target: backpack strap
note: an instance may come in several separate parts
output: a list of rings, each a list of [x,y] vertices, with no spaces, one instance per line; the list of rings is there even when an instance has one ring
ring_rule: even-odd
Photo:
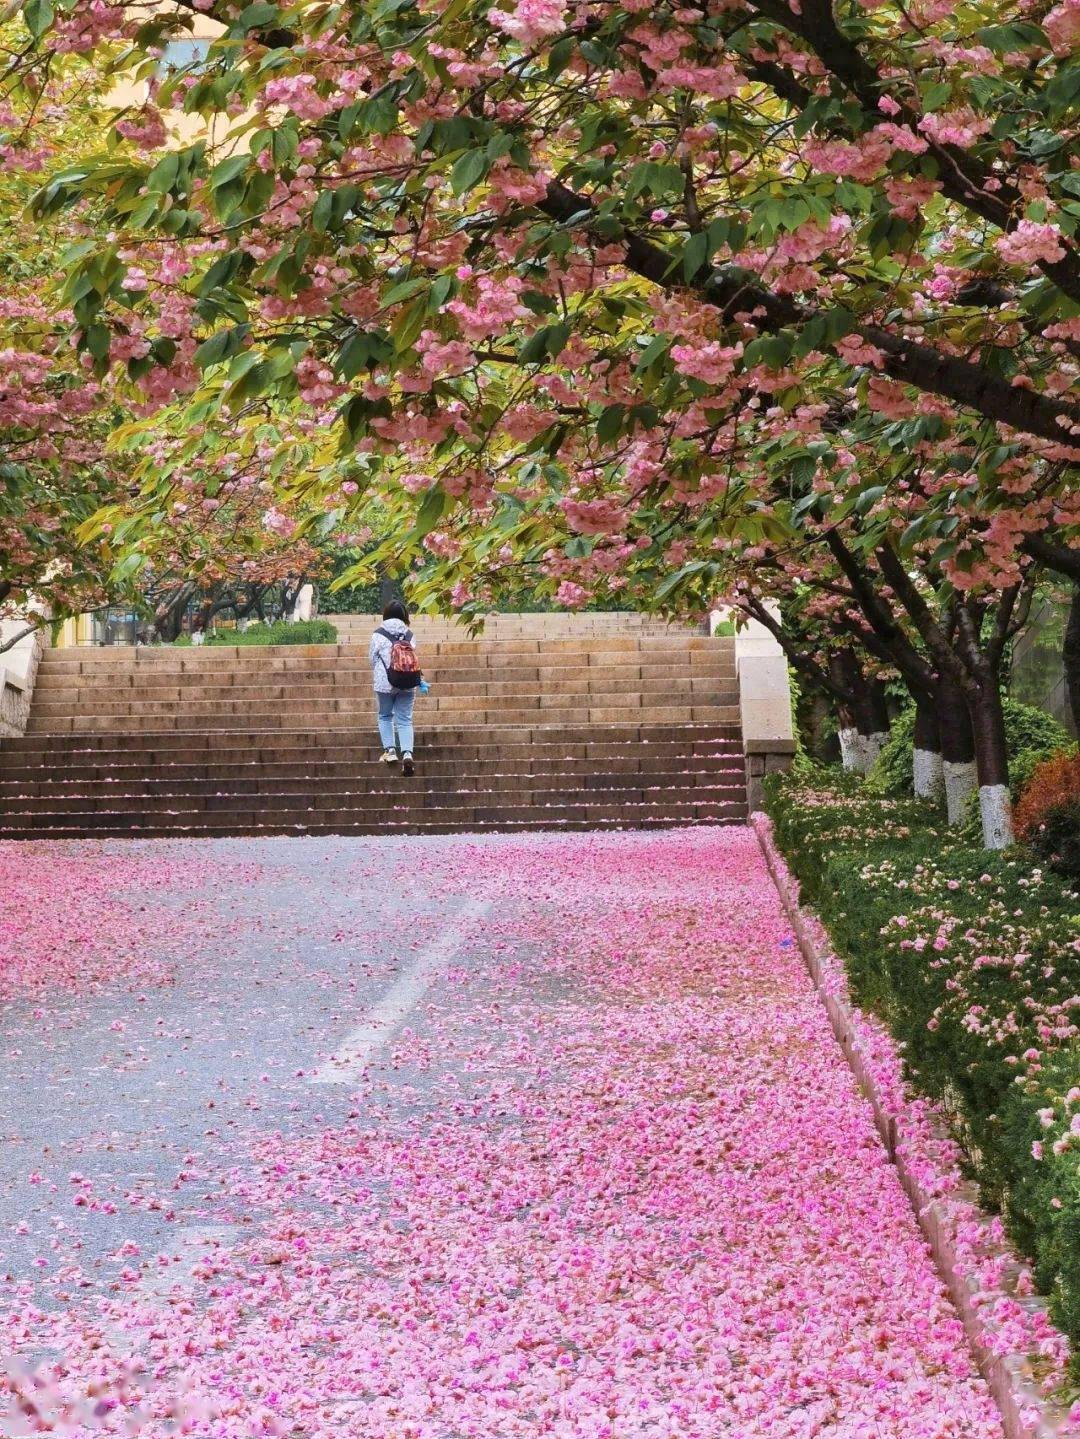
[[[375,632],[376,634],[386,638],[393,644],[399,642],[404,642],[411,645],[415,642],[412,631],[408,629],[401,635],[393,634],[383,627],[379,627]]]

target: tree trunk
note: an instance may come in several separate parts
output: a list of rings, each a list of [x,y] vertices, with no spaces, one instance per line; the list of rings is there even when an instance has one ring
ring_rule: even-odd
[[[840,747],[842,767],[845,771],[863,773],[865,769],[862,759],[862,753],[852,704],[836,699],[837,735]],[[855,663],[851,651],[837,650],[828,655],[828,668],[830,676],[836,686],[847,692],[852,692],[852,680]]]
[[[404,603],[404,594],[400,582],[387,572],[382,566],[378,568],[379,591],[379,601],[380,609],[384,610],[391,602],[398,601]]]
[[[154,612],[154,630],[158,638],[164,642],[171,643],[178,638],[182,624],[184,611],[194,591],[194,585],[184,584],[181,588],[159,604]]]
[[[1075,732],[1080,736],[1080,584],[1076,584],[1073,589],[1072,597],[1063,648],[1063,659],[1066,687]]]
[[[956,825],[962,822],[968,798],[975,788],[977,780],[974,743],[970,716],[965,698],[958,684],[949,676],[941,674],[937,683],[936,711],[941,745],[942,769],[949,825]]]
[[[992,850],[1004,849],[1013,843],[1008,758],[1004,717],[1000,687],[994,678],[980,683],[971,690],[968,699],[975,745],[984,846]]]
[[[849,649],[839,649],[829,655],[829,672],[835,684],[851,695],[850,702],[838,702],[838,731],[844,770],[866,774],[877,758],[888,734],[888,720],[883,687],[880,682],[867,679],[854,652]]]
[[[855,716],[866,773],[873,767],[887,739],[890,724],[884,684],[879,680],[867,679],[859,667],[856,688]]]
[[[938,716],[935,706],[929,699],[917,697],[914,733],[913,764],[913,785],[915,794],[919,797],[935,801],[940,799],[944,789],[944,776],[941,737]]]

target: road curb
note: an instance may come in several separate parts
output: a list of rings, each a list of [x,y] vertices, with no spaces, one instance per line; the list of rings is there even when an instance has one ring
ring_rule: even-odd
[[[1063,1406],[1046,1397],[1036,1379],[1029,1356],[1043,1340],[1067,1351],[1067,1342],[1051,1324],[1044,1303],[1021,1292],[1017,1281],[1027,1272],[1001,1236],[999,1223],[980,1208],[975,1187],[963,1178],[957,1166],[958,1149],[932,1105],[908,1095],[894,1044],[885,1027],[850,1004],[843,967],[832,953],[823,925],[799,905],[797,884],[775,845],[770,818],[758,811],[750,819],[806,965],[828,1013],[833,1032],[871,1106],[878,1129],[967,1332],[975,1359],[1001,1412],[1006,1439],[1060,1439],[1078,1432]],[[1018,1329],[1029,1342],[1016,1345]]]

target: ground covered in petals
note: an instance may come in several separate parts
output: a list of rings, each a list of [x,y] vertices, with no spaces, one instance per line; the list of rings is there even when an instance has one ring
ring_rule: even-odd
[[[259,1076],[285,1097],[271,1129],[255,1122],[185,1161],[196,1195],[179,1188],[173,1223],[198,1212],[195,1260],[123,1251],[125,1208],[117,1209],[111,1264],[62,1266],[45,1278],[12,1277],[1,1319],[23,1361],[0,1386],[75,1424],[74,1432],[190,1433],[228,1439],[269,1434],[311,1439],[775,1439],[991,1439],[1001,1427],[906,1201],[801,963],[752,834],[736,830],[395,843],[383,876],[399,891],[438,896],[438,927],[426,902],[420,937],[402,942],[400,904],[387,940],[399,1004],[376,1013],[386,1034],[334,1067],[366,1013],[311,1011],[311,1064]],[[292,840],[186,849],[226,866],[249,854],[276,883],[278,932],[288,931],[290,905],[310,905],[276,972],[302,1020],[305,996],[334,986],[325,944],[313,958],[312,886],[331,871],[359,917],[372,911],[379,842]],[[191,970],[213,965],[211,921],[187,957]],[[327,906],[343,964],[351,940]],[[290,882],[290,854],[307,860]],[[258,1023],[235,1038],[257,1043]]]

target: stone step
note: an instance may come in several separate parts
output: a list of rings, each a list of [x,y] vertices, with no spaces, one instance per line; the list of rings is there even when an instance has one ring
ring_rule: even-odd
[[[362,750],[318,752],[310,758],[299,756],[204,758],[192,753],[179,762],[174,754],[155,752],[126,756],[115,754],[103,759],[61,755],[55,762],[0,763],[0,794],[10,792],[10,787],[31,781],[69,785],[79,778],[116,780],[139,775],[151,778],[234,778],[274,776],[357,778],[369,773],[379,750],[374,734]],[[582,753],[581,748],[542,757],[521,748],[521,752],[440,753],[419,745],[416,752],[425,765],[425,774],[455,776],[473,769],[516,776],[603,773],[676,773],[683,769],[703,772],[740,766],[743,756],[735,749],[703,752],[669,749],[643,756],[627,747],[599,756]]]
[[[451,755],[507,752],[559,756],[573,750],[599,757],[625,751],[628,746],[643,753],[699,753],[713,748],[740,747],[740,733],[737,724],[616,724],[587,726],[573,725],[503,726],[450,725],[418,733],[418,745],[427,752]],[[35,734],[4,740],[0,746],[0,767],[15,757],[47,757],[51,763],[64,755],[125,758],[147,751],[174,756],[182,750],[199,756],[258,753],[264,756],[318,754],[333,750],[347,756],[365,752],[373,742],[374,727],[369,720],[360,725],[329,730],[287,729],[268,731],[143,730],[118,739],[108,733],[87,735]]]
[[[234,711],[196,713],[186,708],[183,713],[110,714],[96,712],[69,716],[31,717],[28,734],[44,732],[74,734],[139,732],[151,721],[155,729],[183,731],[258,730],[270,731],[293,727],[299,718],[312,725],[329,725],[340,720],[352,729],[372,716],[371,705],[356,706],[345,703],[331,708],[308,707],[302,715],[267,709],[256,710],[241,707]],[[429,709],[417,717],[417,726],[437,730],[442,723],[459,726],[465,718],[481,731],[493,725],[531,726],[539,723],[567,728],[580,723],[603,724],[623,722],[632,717],[649,724],[696,722],[700,723],[735,724],[739,718],[738,705],[623,705],[593,706],[496,708],[482,710],[467,706],[448,706],[433,714]]]
[[[313,786],[297,789],[166,791],[147,795],[122,792],[33,795],[21,794],[4,804],[4,816],[40,813],[155,814],[191,811],[232,813],[256,806],[263,811],[295,810],[306,812],[345,808],[361,811],[505,804],[512,800],[549,808],[568,804],[739,803],[744,797],[744,787],[737,783],[696,783],[685,774],[666,785],[644,783],[640,775],[635,783],[615,784],[595,785],[560,783],[554,786],[549,775],[533,785],[509,782],[499,784],[450,780],[435,786],[418,776],[410,780],[398,774],[387,774],[370,788],[335,787],[332,791]]]
[[[437,806],[411,812],[397,806],[362,811],[345,807],[307,812],[302,820],[289,811],[269,813],[262,807],[223,814],[180,808],[166,815],[127,816],[94,811],[34,813],[6,812],[0,819],[0,838],[144,837],[289,833],[332,834],[406,832],[450,832],[513,829],[541,830],[580,827],[634,828],[696,824],[742,823],[746,816],[746,803],[647,802],[639,804],[603,803],[598,795],[595,802],[545,806],[505,804]]]
[[[370,678],[365,682],[322,684],[307,683],[216,686],[162,686],[122,688],[101,686],[92,690],[69,686],[39,688],[35,695],[35,711],[40,714],[72,712],[76,707],[127,705],[256,704],[262,702],[292,703],[299,706],[307,702],[344,699],[374,703]],[[689,674],[653,679],[615,678],[603,671],[592,671],[577,679],[556,678],[542,685],[491,679],[478,684],[455,681],[433,684],[430,694],[417,696],[418,702],[429,704],[444,699],[536,699],[542,703],[562,696],[580,697],[635,695],[647,696],[722,695],[726,703],[738,698],[733,675]]]
[[[367,661],[367,643],[359,644],[183,647],[76,648],[48,650],[42,658],[43,672],[65,669],[125,672],[138,668],[165,665],[187,670],[220,668],[259,667],[279,663],[295,666],[314,659],[328,664],[337,658],[360,657]],[[648,636],[616,636],[592,640],[586,646],[573,639],[547,639],[439,640],[425,648],[422,633],[416,635],[418,653],[426,651],[428,656],[472,657],[477,665],[488,667],[502,663],[506,657],[579,655],[579,663],[603,664],[606,656],[670,654],[679,657],[698,652],[734,653],[733,640],[702,635]]]
[[[0,785],[8,786],[35,780],[68,784],[79,779],[121,779],[125,776],[155,774],[219,777],[288,774],[346,777],[365,774],[378,755],[378,739],[372,734],[363,746],[311,752],[257,750],[209,759],[193,750],[122,753],[33,756],[31,762],[12,759],[0,763]],[[482,746],[441,749],[420,744],[415,751],[427,774],[456,774],[472,769],[516,775],[602,772],[641,773],[713,770],[742,765],[743,757],[738,748],[657,746],[643,757],[630,746],[571,745],[542,747],[523,746],[494,749]]]
[[[191,772],[199,767],[185,766],[183,774],[144,767],[59,778],[44,778],[39,770],[32,778],[0,781],[0,803],[13,804],[20,800],[81,798],[101,800],[151,798],[163,795],[318,793],[332,780],[335,794],[363,794],[402,786],[397,771],[372,761],[347,771],[343,765],[333,774],[321,766],[303,773],[282,768],[254,773]],[[723,786],[742,782],[742,764],[735,760],[720,762],[694,761],[677,768],[671,765],[640,769],[585,764],[527,772],[484,767],[470,770],[434,765],[418,760],[415,782],[428,792],[462,792],[473,789],[570,790],[665,788]]]
[[[270,689],[287,693],[302,688],[364,688],[371,692],[371,670],[366,660],[329,667],[215,672],[208,674],[171,670],[134,669],[123,674],[39,673],[35,692],[48,699],[140,694],[176,698],[199,692],[230,694]],[[629,662],[600,666],[538,665],[497,668],[461,667],[448,662],[424,668],[424,676],[434,688],[461,687],[478,691],[489,685],[512,685],[524,690],[544,690],[560,684],[576,689],[601,684],[658,686],[682,680],[717,679],[735,683],[735,665],[725,657],[704,655],[680,663],[640,662],[640,656]]]

